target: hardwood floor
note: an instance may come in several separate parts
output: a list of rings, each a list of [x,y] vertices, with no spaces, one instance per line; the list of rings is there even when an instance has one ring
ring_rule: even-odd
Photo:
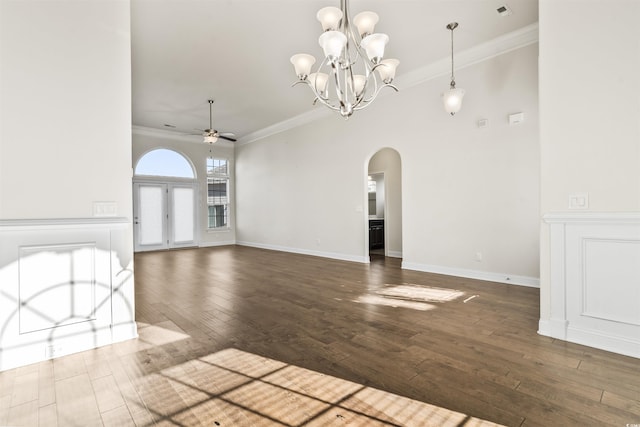
[[[0,373],[0,425],[86,426],[91,425],[417,425],[483,425],[482,419],[509,426],[620,426],[640,424],[640,360],[537,335],[539,293],[537,289],[402,270],[398,259],[378,257],[369,265],[235,246],[135,254],[136,310],[141,338]]]

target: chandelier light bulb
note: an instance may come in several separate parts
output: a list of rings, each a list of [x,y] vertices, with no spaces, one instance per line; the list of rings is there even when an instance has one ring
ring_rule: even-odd
[[[316,60],[312,55],[306,54],[296,54],[291,57],[290,61],[294,66],[295,72],[299,79],[303,79],[311,73],[311,68],[316,61]]]
[[[343,16],[343,12],[339,8],[333,7],[324,7],[318,11],[316,16],[318,20],[321,24],[324,31],[333,31],[339,29],[340,22]]]
[[[364,89],[366,82],[366,77],[363,75],[354,75],[353,78],[353,86],[354,92],[358,98],[361,95]]]
[[[332,61],[340,57],[345,46],[347,42],[347,37],[342,32],[336,31],[325,31],[319,38],[319,43],[323,50],[326,57]]]
[[[359,35],[363,38],[368,35],[373,34],[375,26],[379,20],[378,14],[370,11],[366,11],[358,14],[354,17],[353,22],[357,29]]]
[[[367,36],[363,39],[361,43],[361,47],[365,50],[368,57],[375,64],[379,63],[382,58],[384,54],[385,47],[389,40],[389,38],[386,34],[380,33],[375,33]]]
[[[324,94],[326,90],[328,81],[328,74],[324,73],[311,73],[308,78],[310,83],[313,84],[317,92],[321,94]]]
[[[382,80],[386,84],[391,83],[395,77],[396,69],[399,64],[399,60],[395,59],[385,59],[380,62],[381,65],[378,67],[376,69]]]

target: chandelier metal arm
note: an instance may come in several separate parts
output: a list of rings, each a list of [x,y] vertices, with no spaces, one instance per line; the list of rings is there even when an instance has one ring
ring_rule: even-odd
[[[357,15],[352,23],[349,13],[349,0],[340,0],[340,10],[334,7],[323,8],[318,13],[318,18],[325,32],[321,36],[319,42],[325,52],[325,57],[317,67],[315,73],[311,73],[315,60],[311,55],[303,54],[294,55],[291,59],[299,79],[293,84],[306,83],[315,96],[313,104],[320,103],[335,111],[339,111],[344,118],[351,116],[354,111],[364,108],[374,101],[383,87],[390,87],[398,92],[396,87],[391,84],[399,61],[392,59],[382,61],[384,46],[388,41],[388,35],[375,33],[373,29],[379,18],[374,12],[363,12]],[[341,42],[341,49],[335,44]],[[376,77],[376,70],[381,75]],[[380,70],[381,66],[388,67]]]

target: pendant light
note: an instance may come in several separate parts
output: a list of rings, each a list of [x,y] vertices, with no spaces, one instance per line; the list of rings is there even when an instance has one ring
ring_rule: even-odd
[[[462,100],[465,93],[464,89],[456,88],[456,85],[454,75],[454,67],[453,44],[453,30],[458,27],[458,22],[452,22],[445,27],[451,31],[451,76],[450,89],[442,94],[445,111],[451,114],[452,116],[460,110],[462,105]]]

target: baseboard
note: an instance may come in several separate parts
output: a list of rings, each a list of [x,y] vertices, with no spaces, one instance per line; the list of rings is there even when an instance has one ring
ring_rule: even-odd
[[[636,358],[640,358],[640,340],[633,340],[626,337],[622,337],[605,334],[595,330],[589,330],[573,327],[569,323],[566,333],[566,341],[567,341],[616,353]]]
[[[288,247],[276,245],[263,244],[259,243],[242,241],[238,241],[234,243],[240,246],[254,247],[262,249],[279,251],[299,254],[316,256],[325,258],[362,263],[369,263],[370,261],[368,256],[365,257],[339,253],[309,250],[305,249]]]
[[[389,250],[386,256],[388,257],[397,258],[402,258],[402,252],[400,251],[393,251]]]
[[[540,319],[539,322],[538,334],[549,337],[582,345],[629,356],[631,357],[640,358],[640,340],[634,340],[624,337],[607,334],[594,330],[589,330],[572,326],[570,321],[548,319]]]
[[[235,240],[231,240],[229,241],[225,241],[207,242],[203,242],[199,243],[199,247],[201,248],[206,247],[211,247],[222,246],[233,245],[237,244]]]
[[[460,277],[482,280],[515,285],[539,288],[541,286],[538,278],[491,272],[464,269],[442,266],[406,262],[402,262],[402,269],[421,271],[424,272]]]

